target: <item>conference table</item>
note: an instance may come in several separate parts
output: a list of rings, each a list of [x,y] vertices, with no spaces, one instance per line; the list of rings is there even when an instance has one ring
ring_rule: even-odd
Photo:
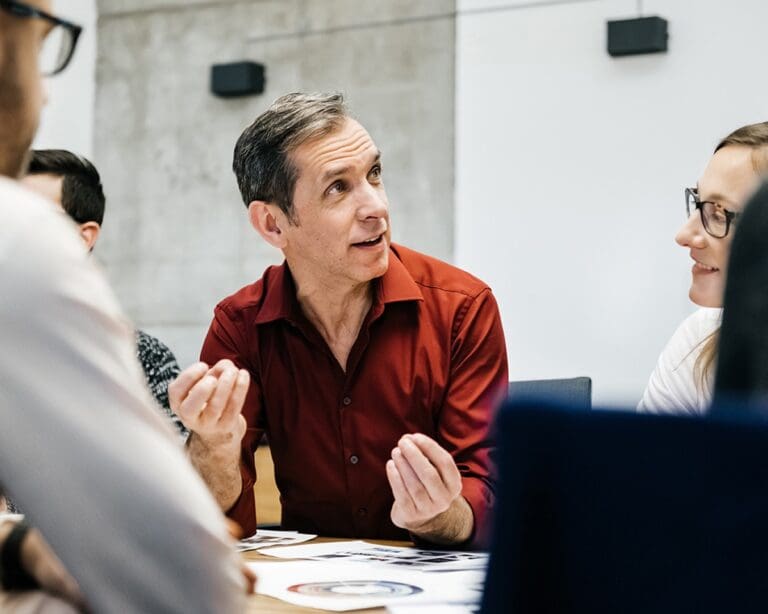
[[[280,614],[287,613],[318,613],[326,611],[293,605],[271,597],[257,594],[249,598],[246,611],[247,614],[268,613]],[[275,565],[284,564],[286,560],[263,555],[256,551],[249,551],[242,553],[244,560],[249,561],[269,562]],[[364,540],[381,545],[406,547],[414,545],[410,542],[398,541],[372,540]],[[305,544],[315,544],[332,542],[353,541],[347,540],[319,537]],[[366,614],[385,613],[386,607],[371,609],[365,609]]]

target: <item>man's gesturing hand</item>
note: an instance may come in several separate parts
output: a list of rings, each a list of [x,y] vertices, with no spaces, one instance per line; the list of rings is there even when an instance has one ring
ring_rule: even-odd
[[[392,458],[386,463],[386,473],[395,498],[391,513],[393,523],[427,539],[443,543],[454,543],[464,541],[471,535],[473,520],[471,509],[461,495],[462,486],[461,475],[451,455],[433,440],[422,434],[404,435],[392,452]]]
[[[246,422],[241,412],[249,384],[249,372],[238,368],[229,360],[225,359],[218,362],[210,369],[206,363],[198,363],[185,369],[169,387],[169,399],[172,410],[177,414],[185,426],[208,445],[228,444],[239,445],[246,430]]]

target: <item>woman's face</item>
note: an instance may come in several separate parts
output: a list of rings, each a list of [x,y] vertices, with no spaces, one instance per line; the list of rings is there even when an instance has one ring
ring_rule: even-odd
[[[689,249],[690,255],[694,263],[692,269],[692,281],[688,297],[695,303],[705,307],[722,307],[730,246],[735,228],[733,224],[725,238],[715,238],[708,234],[703,227],[699,210],[693,210],[689,218],[674,238],[678,244]],[[737,213],[741,211],[749,198],[759,185],[760,176],[755,169],[752,148],[738,145],[729,145],[716,152],[710,160],[697,184],[699,201],[712,201],[724,209]]]

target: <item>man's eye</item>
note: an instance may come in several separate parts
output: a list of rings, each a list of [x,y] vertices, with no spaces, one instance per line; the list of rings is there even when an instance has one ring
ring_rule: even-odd
[[[344,185],[342,181],[336,181],[329,187],[326,193],[329,195],[337,194],[343,191]]]
[[[381,165],[377,165],[373,167],[369,173],[369,177],[374,178],[372,179],[377,179],[381,178],[382,170]]]

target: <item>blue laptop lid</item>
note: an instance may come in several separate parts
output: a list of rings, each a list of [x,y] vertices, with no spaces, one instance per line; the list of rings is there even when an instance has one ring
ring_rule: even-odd
[[[614,411],[577,412],[554,405],[509,401],[499,414],[498,428],[500,480],[491,558],[482,611],[547,614],[556,612],[681,613],[768,612],[768,426],[763,422],[653,416]]]

